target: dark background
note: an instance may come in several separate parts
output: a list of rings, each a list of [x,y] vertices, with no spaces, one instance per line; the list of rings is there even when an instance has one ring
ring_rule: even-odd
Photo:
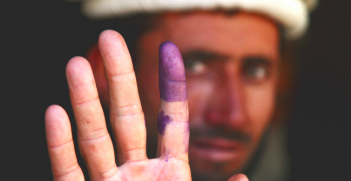
[[[1,16],[0,35],[1,50],[0,57],[1,78],[0,119],[1,180],[52,180],[49,159],[46,146],[44,120],[45,109],[52,104],[58,104],[65,108],[72,119],[73,117],[69,100],[68,89],[65,78],[65,66],[69,59],[75,55],[85,56],[90,46],[96,42],[100,32],[105,29],[114,29],[118,27],[114,21],[100,21],[96,22],[85,19],[80,12],[78,3],[68,3],[63,0],[39,1],[30,1],[7,1],[0,5]],[[315,180],[351,180],[350,172],[351,134],[349,124],[351,120],[351,47],[351,15],[350,11],[351,1],[347,0],[322,0],[316,10],[311,16],[311,25],[303,48],[299,53],[297,62],[298,66],[293,98],[293,110],[290,122],[289,145],[292,161],[294,181]]]

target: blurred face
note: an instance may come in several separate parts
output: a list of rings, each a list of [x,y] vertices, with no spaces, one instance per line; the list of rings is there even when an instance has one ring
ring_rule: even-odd
[[[194,179],[205,180],[226,180],[234,173],[242,171],[245,165],[256,149],[266,128],[270,121],[274,107],[278,68],[279,64],[279,33],[276,24],[269,19],[256,14],[240,13],[232,15],[222,13],[197,12],[185,14],[164,14],[157,19],[156,27],[142,36],[139,45],[139,57],[137,71],[136,69],[140,95],[146,119],[148,132],[148,150],[152,153],[156,151],[157,131],[157,115],[160,101],[158,86],[158,47],[164,41],[172,41],[178,46],[183,56],[186,71],[190,120],[190,145],[189,149],[190,165]]]
[[[270,121],[274,108],[278,69],[279,65],[279,34],[278,29],[274,22],[269,19],[256,14],[242,13],[232,14],[204,12],[194,12],[185,14],[170,13],[159,16],[156,21],[156,27],[142,35],[138,45],[138,57],[136,70],[139,92],[146,120],[148,143],[148,154],[150,158],[155,156],[157,145],[157,119],[160,100],[158,71],[158,55],[159,45],[165,41],[172,41],[177,45],[182,54],[186,70],[189,109],[190,133],[189,155],[192,174],[194,180],[226,180],[235,173],[242,172],[256,149],[266,128]],[[88,56],[94,72],[101,100],[108,106],[108,90],[103,65],[96,46]]]

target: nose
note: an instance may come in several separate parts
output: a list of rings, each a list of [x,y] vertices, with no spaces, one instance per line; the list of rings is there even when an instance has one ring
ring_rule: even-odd
[[[230,65],[226,65],[222,68],[222,72],[218,72],[218,77],[215,84],[214,83],[215,87],[206,110],[206,120],[207,124],[217,127],[222,127],[226,129],[238,129],[242,128],[247,120],[247,116],[245,106],[245,101],[244,88],[241,82],[240,73],[236,66]]]

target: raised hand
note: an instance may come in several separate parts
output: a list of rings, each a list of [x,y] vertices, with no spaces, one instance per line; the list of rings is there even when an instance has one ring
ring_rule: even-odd
[[[188,162],[189,129],[188,122],[188,108],[184,65],[178,48],[172,42],[165,42],[160,47],[160,84],[161,104],[159,112],[158,123],[159,136],[158,141],[158,159],[148,159],[146,155],[146,130],[144,116],[139,98],[135,75],[127,47],[121,35],[111,30],[106,30],[100,35],[99,42],[100,51],[102,56],[109,88],[110,106],[110,120],[117,147],[117,156],[120,166],[116,166],[115,153],[111,138],[106,127],[106,123],[96,87],[94,77],[90,66],[87,60],[81,57],[72,58],[67,65],[66,72],[71,100],[78,131],[78,143],[80,151],[88,169],[91,180],[119,180],[123,181],[134,180],[138,181],[147,180],[175,180],[184,181],[191,180],[190,168]],[[53,105],[47,109],[45,117],[47,142],[54,180],[72,181],[84,180],[84,176],[78,163],[74,148],[69,118],[63,108]],[[243,177],[239,175],[233,179],[239,181]]]

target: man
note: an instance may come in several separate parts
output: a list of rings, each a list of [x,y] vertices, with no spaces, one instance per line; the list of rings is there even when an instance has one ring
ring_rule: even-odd
[[[128,49],[121,35],[115,31],[107,30],[100,35],[98,46],[92,49],[88,57],[90,64],[82,57],[71,58],[67,66],[66,73],[74,112],[78,129],[79,148],[88,168],[91,180],[248,180],[244,175],[232,175],[254,169],[255,163],[265,158],[258,151],[266,135],[273,115],[281,58],[280,51],[281,33],[290,38],[297,38],[303,34],[308,24],[307,7],[313,7],[316,1],[288,0],[261,0],[249,1],[245,0],[211,1],[190,0],[186,1],[146,1],[99,0],[84,2],[84,12],[94,18],[137,13],[151,14],[148,28],[139,35],[136,42],[136,50],[133,54],[135,73]],[[50,106],[46,113],[46,125],[48,146],[55,180],[84,180],[83,176],[76,160],[68,118],[63,109],[58,106]],[[115,162],[115,152],[108,132],[99,99],[109,106],[111,123],[116,143],[118,167]],[[146,125],[148,132],[148,150],[157,150],[157,158],[149,160],[146,155]],[[273,171],[272,176],[260,179],[285,179],[284,175],[276,178]],[[281,172],[287,172],[282,167]]]

